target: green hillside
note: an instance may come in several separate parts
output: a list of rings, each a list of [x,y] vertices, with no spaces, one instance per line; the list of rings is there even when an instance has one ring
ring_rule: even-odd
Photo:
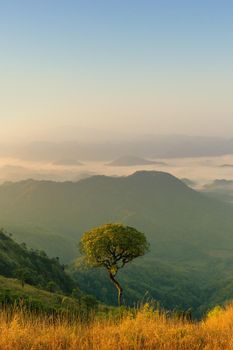
[[[68,297],[58,293],[53,293],[40,289],[26,283],[23,288],[19,280],[0,276],[0,306],[7,306],[7,305],[15,307],[17,306],[21,308],[27,309],[38,312],[39,311],[47,313],[65,313],[69,315],[74,315],[87,316],[89,311],[97,307],[98,303],[92,297],[85,295],[79,295],[78,298],[74,298]]]
[[[192,308],[196,316],[200,315],[209,305],[204,305],[205,299],[198,282],[196,277],[194,280],[187,268],[181,268],[164,263],[160,260],[155,258],[150,259],[140,258],[134,262],[123,268],[116,277],[123,287],[124,291],[123,302],[127,305],[134,306],[149,301],[154,300],[167,310],[175,309],[178,310],[185,310]],[[80,288],[88,294],[94,294],[98,300],[111,305],[116,305],[116,291],[113,285],[110,281],[105,269],[88,269],[77,264],[79,266],[71,266],[70,271]]]
[[[54,182],[29,180],[17,183],[6,183],[0,187],[0,221],[2,226],[9,230],[14,229],[14,236],[18,241],[23,240],[40,249],[45,247],[48,254],[53,255],[57,250],[63,261],[70,261],[75,257],[77,249],[76,245],[84,231],[108,222],[121,222],[135,227],[146,234],[151,246],[151,250],[149,254],[128,267],[119,277],[127,290],[126,298],[132,303],[142,299],[145,294],[158,300],[169,308],[176,307],[182,307],[190,305],[201,310],[207,306],[206,297],[215,299],[214,285],[221,280],[222,285],[231,278],[233,271],[233,209],[232,205],[208,197],[189,188],[182,182],[170,174],[155,171],[149,172],[142,171],[127,177],[117,177],[96,176],[74,183],[70,182],[58,183]],[[92,292],[105,302],[112,302],[112,290],[102,272],[96,272],[79,270],[75,276],[82,289],[87,292]],[[101,285],[100,293],[97,283]]]
[[[4,233],[0,230],[0,275],[7,277],[16,278],[20,280],[22,284],[27,283],[45,289],[52,285],[54,290],[60,291],[66,293],[71,293],[74,284],[70,277],[65,273],[64,268],[59,262],[59,260],[55,258],[48,258],[46,254],[42,251],[36,251],[31,249],[27,249],[26,245],[24,244],[19,245]]]

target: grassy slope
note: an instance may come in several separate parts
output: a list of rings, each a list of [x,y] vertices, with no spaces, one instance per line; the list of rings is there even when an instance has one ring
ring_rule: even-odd
[[[47,349],[54,350],[74,350],[78,349],[87,350],[93,349],[98,350],[150,350],[155,349],[160,350],[231,350],[233,345],[233,307],[229,306],[226,310],[216,309],[212,311],[206,319],[197,323],[191,322],[178,318],[174,315],[169,316],[164,313],[153,312],[148,305],[136,313],[127,313],[120,320],[112,319],[98,318],[88,324],[83,324],[77,320],[72,323],[68,323],[66,319],[57,321],[46,318],[40,318],[20,312],[16,312],[9,317],[7,311],[0,314],[0,329],[1,345],[2,349],[15,350],[28,350],[33,348],[35,350]]]
[[[61,294],[55,293],[51,293],[47,291],[43,290],[27,284],[23,288],[20,282],[16,279],[10,278],[6,278],[0,275],[0,300],[4,303],[6,296],[9,302],[12,302],[22,300],[28,301],[35,305],[43,307],[44,310],[60,309],[64,304],[64,307],[77,308],[78,306],[74,299],[65,296]]]

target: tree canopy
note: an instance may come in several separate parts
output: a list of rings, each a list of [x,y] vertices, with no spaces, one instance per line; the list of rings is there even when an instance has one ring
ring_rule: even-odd
[[[85,255],[86,264],[92,267],[99,267],[103,266],[107,269],[110,278],[118,290],[118,303],[121,304],[122,300],[122,288],[119,283],[115,278],[116,275],[119,269],[123,268],[125,264],[140,256],[142,256],[149,250],[149,244],[144,234],[129,226],[125,226],[121,224],[105,224],[105,225],[95,228],[85,233],[81,239],[80,246],[81,253]]]

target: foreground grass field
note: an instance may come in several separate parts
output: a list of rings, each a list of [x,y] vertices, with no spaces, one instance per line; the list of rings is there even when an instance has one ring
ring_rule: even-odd
[[[70,322],[60,319],[54,319],[50,316],[38,316],[22,311],[1,311],[0,316],[0,350],[95,350],[146,350],[153,349],[174,350],[178,349],[197,350],[203,349],[208,350],[233,350],[233,305],[228,306],[225,310],[217,308],[210,313],[206,319],[198,323],[194,323],[182,320],[174,316],[172,317],[162,313],[154,312],[147,304],[143,308],[134,314],[129,313],[119,319],[107,318],[102,318],[94,319],[89,323],[83,323],[77,320],[74,322]]]

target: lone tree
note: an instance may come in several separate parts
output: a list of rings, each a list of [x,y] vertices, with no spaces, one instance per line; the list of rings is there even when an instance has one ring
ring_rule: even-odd
[[[149,244],[144,234],[131,227],[120,224],[107,224],[93,229],[85,233],[81,239],[80,248],[81,253],[85,255],[86,264],[92,267],[106,267],[110,279],[116,287],[118,294],[118,305],[122,305],[122,298],[123,290],[120,284],[115,278],[119,269],[123,268],[125,264],[140,256],[143,256],[149,249]]]

